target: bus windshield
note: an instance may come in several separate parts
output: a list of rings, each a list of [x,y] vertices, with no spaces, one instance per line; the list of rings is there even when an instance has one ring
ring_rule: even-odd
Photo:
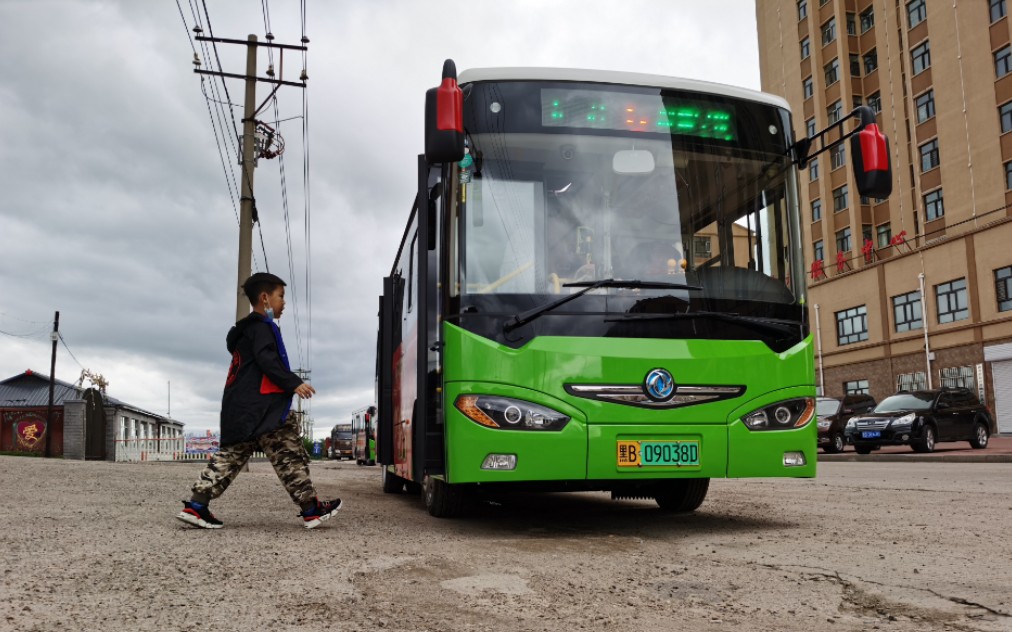
[[[796,172],[789,158],[789,120],[786,111],[770,105],[718,96],[652,88],[530,81],[471,84],[465,87],[465,127],[469,156],[456,168],[460,185],[456,231],[460,252],[456,273],[459,295],[553,295],[577,291],[566,285],[609,278],[697,285],[701,290],[643,290],[683,297],[685,301],[718,301],[722,311],[742,312],[741,302],[803,306],[804,277],[797,211]],[[628,292],[620,289],[594,290],[595,294]]]

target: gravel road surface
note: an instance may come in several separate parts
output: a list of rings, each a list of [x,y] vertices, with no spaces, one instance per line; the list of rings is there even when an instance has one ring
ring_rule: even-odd
[[[346,509],[320,528],[306,531],[268,463],[254,463],[212,507],[226,528],[215,531],[195,530],[174,519],[201,464],[124,464],[0,457],[0,551],[0,631],[396,630],[529,631],[615,630],[854,631],[1012,630],[1012,464],[916,463],[822,463],[816,480],[714,480],[705,504],[693,515],[664,515],[652,501],[614,501],[601,493],[518,495],[479,504],[464,518],[452,521],[430,518],[418,497],[385,495],[380,490],[378,469],[333,462],[313,463],[312,474],[322,494],[342,496]]]

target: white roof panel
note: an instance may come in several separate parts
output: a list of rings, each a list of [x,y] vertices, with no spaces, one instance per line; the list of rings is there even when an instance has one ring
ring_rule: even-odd
[[[630,72],[542,67],[469,68],[458,75],[458,84],[487,81],[511,81],[530,80],[611,84],[666,88],[714,94],[772,105],[791,111],[787,101],[777,96],[744,88],[699,80]]]

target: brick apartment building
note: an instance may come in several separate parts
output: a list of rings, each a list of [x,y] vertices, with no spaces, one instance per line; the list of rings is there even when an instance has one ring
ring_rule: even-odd
[[[818,156],[801,174],[801,210],[812,321],[817,327],[817,381],[828,395],[868,391],[879,400],[901,388],[952,385],[970,386],[996,413],[999,432],[1012,431],[1012,48],[1006,0],[756,0],[762,89],[785,98],[791,105],[797,137],[821,130],[862,103],[877,110],[879,127],[890,137],[894,180],[893,193],[888,200],[862,199],[857,192],[846,144]]]

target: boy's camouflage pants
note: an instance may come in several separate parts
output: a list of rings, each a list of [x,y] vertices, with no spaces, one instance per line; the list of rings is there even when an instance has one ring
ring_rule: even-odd
[[[317,494],[309,475],[309,458],[302,440],[297,416],[291,415],[282,428],[253,440],[222,448],[212,457],[192,488],[194,500],[205,503],[220,496],[232,482],[257,448],[262,449],[269,459],[282,483],[294,502],[301,506],[313,501]]]

